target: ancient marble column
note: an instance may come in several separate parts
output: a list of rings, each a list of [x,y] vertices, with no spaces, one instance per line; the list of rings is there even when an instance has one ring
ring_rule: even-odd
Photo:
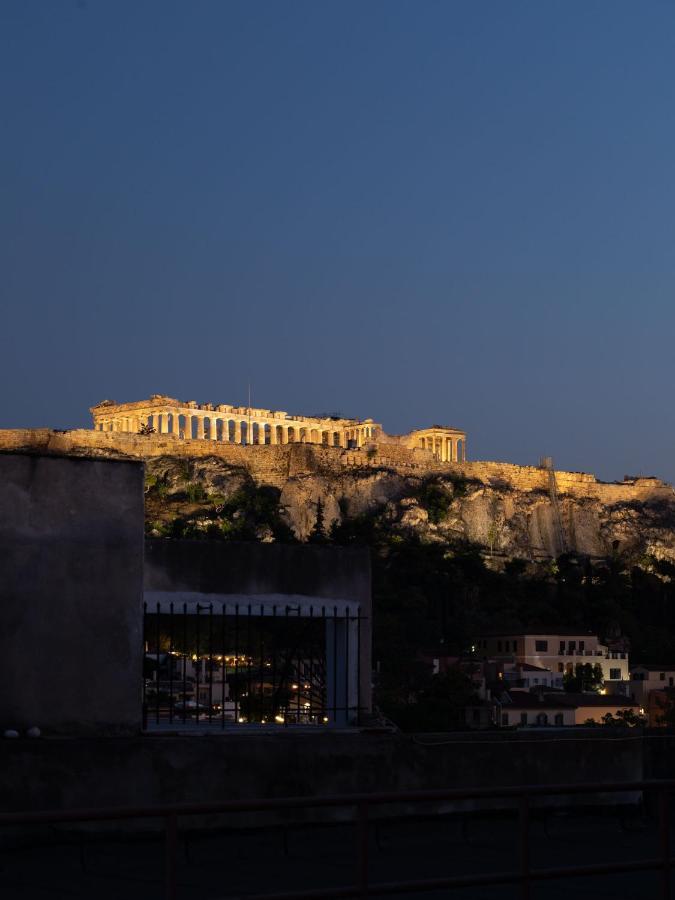
[[[242,424],[240,420],[235,420],[234,427],[234,441],[237,445],[242,443]]]

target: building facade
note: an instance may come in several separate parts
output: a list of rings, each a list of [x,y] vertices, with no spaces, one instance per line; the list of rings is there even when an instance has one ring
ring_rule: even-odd
[[[610,650],[608,646],[600,642],[597,635],[580,632],[531,632],[524,633],[510,633],[482,635],[476,643],[476,651],[479,655],[511,660],[549,670],[553,673],[553,687],[562,687],[565,672],[574,672],[577,664],[599,665],[602,670],[604,683],[613,690],[628,693],[630,688],[629,659],[627,652]]]

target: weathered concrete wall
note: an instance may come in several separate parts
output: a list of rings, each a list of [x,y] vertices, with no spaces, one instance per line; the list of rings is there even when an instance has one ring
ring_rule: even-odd
[[[146,541],[145,569],[145,591],[195,591],[207,594],[292,594],[331,599],[349,599],[359,602],[366,612],[370,613],[371,593],[370,555],[367,548],[353,547],[270,544],[250,542],[171,541],[150,539]]]
[[[143,562],[143,467],[142,463],[0,454],[0,706],[0,728],[25,728],[35,725],[49,732],[132,731],[140,730],[140,695],[142,653],[141,617]]]
[[[675,775],[674,754],[658,750],[658,762],[652,762],[651,745],[662,738],[583,730],[535,733],[402,736],[393,734],[335,733],[228,734],[224,736],[57,740],[0,742],[0,793],[5,811],[85,807],[157,805],[176,802],[207,802],[292,796],[318,796],[344,793],[562,783],[598,783]]]

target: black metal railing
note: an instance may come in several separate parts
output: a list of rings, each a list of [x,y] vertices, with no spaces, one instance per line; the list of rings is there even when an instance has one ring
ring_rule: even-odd
[[[334,808],[351,808],[356,835],[353,884],[342,887],[326,887],[318,885],[310,890],[295,890],[263,894],[246,892],[248,900],[319,900],[323,898],[367,897],[465,887],[510,884],[519,886],[521,900],[530,900],[532,886],[535,882],[643,871],[659,872],[659,888],[651,894],[644,885],[638,896],[671,900],[672,867],[675,861],[671,854],[671,795],[675,788],[675,780],[549,785],[379,793],[316,797],[295,797],[255,800],[235,800],[218,803],[108,809],[89,809],[0,814],[0,826],[27,826],[80,822],[161,819],[164,825],[164,897],[168,900],[178,899],[178,871],[179,817],[230,814],[246,812],[280,812]],[[382,882],[372,880],[369,863],[371,826],[376,822],[372,809],[394,804],[416,816],[425,805],[460,803],[467,800],[478,801],[498,800],[515,808],[518,818],[518,847],[517,864],[512,870],[488,871],[472,874]],[[572,866],[533,867],[531,857],[531,814],[533,806],[548,797],[599,794],[637,793],[657,795],[658,845],[650,857]]]
[[[144,604],[143,654],[144,664],[142,693],[144,729],[198,726],[208,728],[247,725],[287,726],[292,725],[359,725],[361,715],[360,666],[361,616],[358,611],[336,606],[244,604],[156,604]]]

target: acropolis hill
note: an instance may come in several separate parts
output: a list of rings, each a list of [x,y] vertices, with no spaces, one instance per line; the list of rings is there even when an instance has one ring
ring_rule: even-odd
[[[0,431],[0,451],[145,459],[147,480],[146,511],[150,533],[199,537],[202,533],[252,536],[262,540],[281,539],[269,517],[290,527],[297,538],[306,539],[316,523],[319,508],[326,531],[336,524],[374,515],[392,535],[416,533],[424,541],[454,542],[467,539],[494,558],[545,559],[571,550],[598,559],[619,551],[675,560],[675,494],[671,486],[655,478],[628,477],[621,482],[603,483],[589,473],[554,471],[548,467],[466,460],[466,433],[458,428],[433,426],[391,436],[375,421],[326,416],[301,416],[267,409],[185,402],[155,394],[150,399],[121,404],[106,400],[92,408],[92,430],[21,429]],[[256,491],[267,491],[264,503],[255,501],[248,510],[236,508],[242,497],[253,498]]]

